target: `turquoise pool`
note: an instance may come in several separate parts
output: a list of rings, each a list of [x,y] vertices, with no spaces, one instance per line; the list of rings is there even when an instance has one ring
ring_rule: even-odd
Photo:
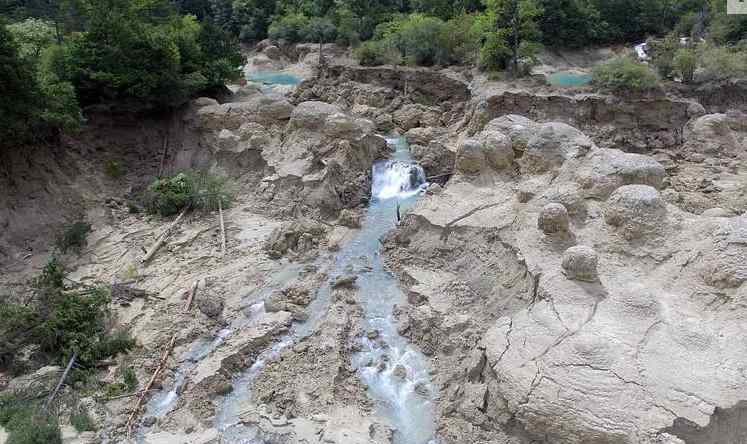
[[[298,85],[301,81],[301,79],[291,74],[276,72],[257,72],[249,75],[248,80],[266,85]]]
[[[548,83],[552,85],[564,87],[572,87],[583,86],[591,82],[592,78],[591,74],[568,71],[559,71],[547,76]]]

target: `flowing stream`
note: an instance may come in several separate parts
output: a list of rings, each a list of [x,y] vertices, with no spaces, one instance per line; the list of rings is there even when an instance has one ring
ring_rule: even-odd
[[[362,228],[353,241],[345,245],[336,257],[327,282],[319,288],[309,308],[309,319],[293,324],[292,330],[259,355],[252,366],[232,380],[233,391],[224,398],[215,416],[214,425],[221,433],[223,442],[241,444],[264,444],[256,427],[243,425],[238,416],[251,398],[252,383],[268,362],[278,357],[283,350],[313,333],[326,314],[330,302],[331,284],[339,276],[354,273],[357,277],[358,295],[365,313],[367,330],[372,333],[361,338],[360,351],[353,358],[353,364],[377,407],[377,413],[388,420],[395,431],[394,437],[397,444],[421,444],[434,443],[433,404],[437,392],[429,377],[429,369],[425,357],[398,334],[393,317],[394,306],[406,302],[395,278],[385,269],[380,254],[380,239],[396,225],[398,216],[415,202],[427,182],[422,168],[411,160],[408,145],[403,137],[386,139],[392,150],[391,159],[377,162],[373,167],[372,198]],[[232,323],[230,327],[217,333],[214,338],[199,342],[183,356],[172,387],[157,394],[148,403],[146,416],[162,417],[173,409],[187,374],[198,362],[218,347],[232,332],[249,326],[264,313],[263,301],[271,292],[301,273],[302,265],[289,264],[250,300],[256,303],[245,308],[245,317]]]

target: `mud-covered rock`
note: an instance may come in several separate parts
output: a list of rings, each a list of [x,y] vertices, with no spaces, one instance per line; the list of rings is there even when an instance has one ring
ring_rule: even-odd
[[[631,240],[660,230],[666,222],[666,204],[656,189],[646,185],[626,185],[615,190],[606,202],[604,213],[605,221],[610,225],[617,228],[625,238]]]
[[[295,221],[284,224],[273,231],[265,246],[268,255],[273,258],[279,258],[284,256],[289,253],[302,254],[306,253],[317,247],[320,241],[326,233],[325,227],[319,223],[308,221]]]
[[[483,150],[481,141],[475,138],[470,138],[462,140],[457,149],[455,163],[455,167],[457,172],[467,175],[473,175],[479,173],[484,167],[486,163],[486,159]]]
[[[598,281],[598,274],[597,270],[598,262],[598,255],[591,247],[579,245],[569,248],[563,253],[562,262],[562,267],[565,274],[569,279],[593,282]]]
[[[575,172],[576,181],[583,189],[585,195],[589,197],[604,198],[610,195],[613,191],[621,186],[634,184],[647,185],[658,189],[662,188],[666,172],[663,166],[651,157],[639,154],[627,153],[613,149],[599,149],[592,152]]]
[[[512,163],[514,159],[514,152],[512,148],[512,143],[510,138],[504,134],[498,131],[490,129],[486,129],[481,133],[479,138],[482,144],[482,148],[488,165],[495,170],[500,170],[509,167]]]
[[[506,135],[510,138],[513,148],[518,151],[523,152],[527,147],[532,136],[539,130],[540,124],[521,115],[508,114],[489,121],[483,130],[489,132],[496,131]]]
[[[438,142],[430,142],[427,146],[417,145],[410,145],[410,151],[413,159],[418,162],[423,169],[428,177],[452,173],[455,167],[456,154],[448,149],[442,144]]]
[[[569,217],[568,212],[565,206],[559,203],[551,203],[544,206],[540,212],[538,219],[538,228],[543,231],[544,234],[549,235],[564,233],[568,232],[569,228]]]
[[[524,173],[541,173],[560,168],[567,160],[584,156],[593,146],[593,142],[585,135],[575,128],[561,122],[551,122],[542,125],[537,132],[529,140],[524,154],[519,161]]]

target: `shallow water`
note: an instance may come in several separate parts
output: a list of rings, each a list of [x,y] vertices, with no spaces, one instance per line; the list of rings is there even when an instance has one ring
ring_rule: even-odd
[[[265,85],[290,85],[294,86],[299,84],[302,80],[300,78],[292,74],[280,72],[267,71],[263,72],[255,72],[248,75],[248,80],[254,82],[261,83]]]
[[[397,225],[397,211],[403,212],[416,201],[419,191],[425,187],[425,176],[421,168],[411,161],[408,147],[404,138],[388,138],[387,142],[393,150],[391,159],[378,162],[373,166],[373,179],[372,198],[362,228],[354,239],[343,247],[336,257],[327,282],[317,291],[315,299],[309,307],[309,320],[294,325],[291,332],[261,354],[253,365],[233,381],[234,391],[225,397],[215,418],[214,424],[227,442],[247,444],[264,443],[256,428],[239,424],[240,409],[250,399],[253,382],[268,362],[278,357],[282,351],[315,331],[326,314],[330,302],[331,284],[340,275],[355,274],[361,303],[365,311],[367,328],[379,332],[378,337],[371,341],[366,337],[361,339],[361,351],[353,357],[353,364],[376,404],[378,413],[388,420],[395,430],[395,444],[425,444],[432,441],[435,433],[433,407],[436,391],[429,378],[429,371],[425,357],[398,335],[393,319],[393,306],[403,303],[405,299],[396,279],[385,269],[380,254],[380,239]]]
[[[548,83],[552,85],[564,87],[569,87],[584,86],[592,81],[592,76],[591,74],[568,71],[559,71],[547,76]]]

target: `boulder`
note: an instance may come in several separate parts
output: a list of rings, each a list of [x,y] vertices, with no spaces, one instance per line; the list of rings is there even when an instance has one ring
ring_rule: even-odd
[[[199,297],[197,300],[197,306],[200,311],[206,316],[210,318],[215,318],[219,317],[222,313],[224,308],[224,303],[222,300],[213,298],[208,296],[209,297]]]
[[[438,127],[417,127],[409,130],[404,134],[409,144],[427,145],[431,142],[445,135],[445,129]]]
[[[503,133],[493,129],[485,129],[480,135],[480,139],[487,163],[492,169],[499,170],[508,167],[513,163],[514,155],[511,139]]]
[[[627,153],[614,149],[598,149],[593,151],[575,172],[575,180],[583,189],[584,194],[588,197],[605,198],[620,186],[637,184],[650,186],[657,189],[661,189],[666,175],[665,169],[661,164],[651,157],[639,154]]]
[[[559,234],[568,232],[569,228],[569,217],[568,212],[565,206],[559,203],[551,203],[544,206],[540,212],[538,219],[538,228],[543,231],[544,234],[549,235]]]
[[[311,130],[320,129],[324,127],[328,117],[334,114],[342,113],[339,107],[324,102],[314,101],[305,101],[297,105],[290,116],[289,128],[294,129],[306,129]]]
[[[338,223],[343,226],[350,228],[361,228],[361,220],[362,218],[360,213],[353,210],[347,209],[342,209],[338,219]]]
[[[410,151],[412,156],[422,167],[428,177],[454,172],[456,154],[448,149],[439,142],[430,142],[427,146],[417,145],[410,145]]]
[[[541,126],[538,131],[529,141],[525,152],[520,161],[523,173],[543,173],[551,170],[555,170],[562,166],[567,160],[584,156],[593,146],[593,142],[585,135],[575,128],[563,123],[551,122]]]
[[[508,114],[492,120],[485,126],[484,130],[489,132],[496,131],[508,136],[511,140],[513,149],[524,152],[533,134],[538,131],[540,124],[523,116],[514,114]]]
[[[413,128],[419,127],[440,126],[440,111],[435,108],[431,108],[418,104],[406,104],[394,112],[392,116],[395,124],[404,130],[407,131]]]
[[[614,191],[607,201],[604,211],[605,220],[610,226],[617,227],[625,239],[631,240],[659,230],[665,222],[666,216],[666,204],[656,189],[646,185],[625,185]]]
[[[459,145],[457,149],[455,164],[456,171],[466,175],[471,175],[478,174],[482,169],[486,162],[485,155],[483,151],[482,144],[478,139],[469,138],[462,141]]]
[[[277,46],[273,45],[269,45],[262,49],[262,53],[267,56],[270,60],[278,60],[280,59],[282,55],[282,51]]]
[[[205,106],[197,110],[198,126],[202,129],[217,131],[225,129],[232,130],[238,129],[243,123],[252,122],[267,125],[282,124],[291,117],[293,106],[284,98],[276,96],[255,95],[242,102]]]
[[[598,280],[598,275],[597,271],[598,259],[597,253],[590,247],[581,245],[571,247],[564,252],[561,265],[565,274],[568,279],[575,280],[594,282]]]

